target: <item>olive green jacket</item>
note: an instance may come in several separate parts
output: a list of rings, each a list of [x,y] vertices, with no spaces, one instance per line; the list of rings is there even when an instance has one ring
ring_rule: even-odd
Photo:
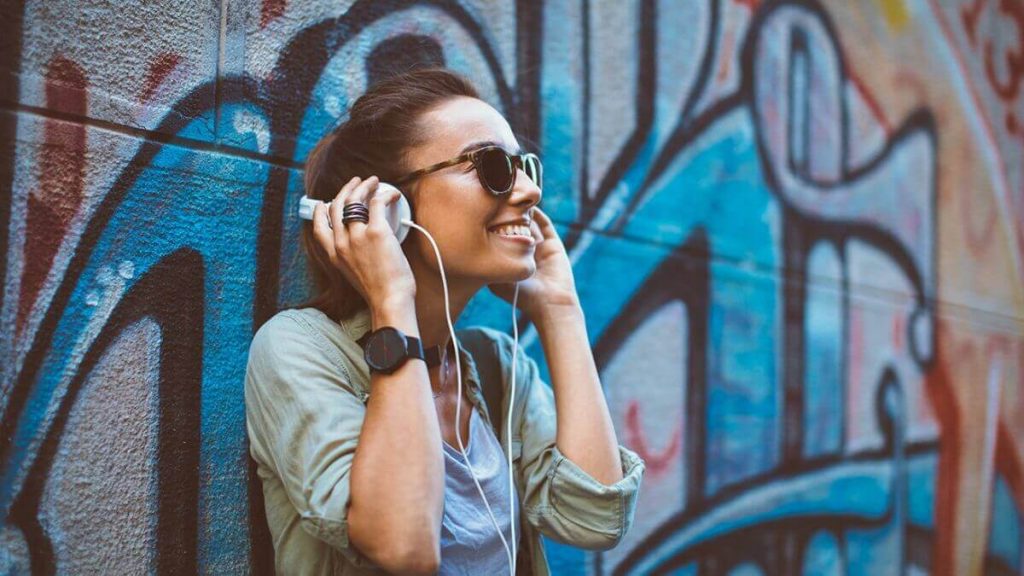
[[[372,328],[367,309],[339,324],[313,307],[280,311],[257,331],[250,346],[244,391],[250,451],[262,482],[267,519],[274,544],[278,574],[379,574],[384,573],[349,542],[347,524],[350,472],[370,393],[370,376],[358,339]],[[536,362],[520,350],[517,360],[512,445],[515,485],[523,514],[517,532],[522,537],[516,563],[520,574],[548,575],[549,568],[540,536],[591,550],[606,550],[618,544],[631,525],[645,464],[634,452],[619,445],[623,478],[611,485],[602,484],[565,457],[556,446],[556,414],[552,389],[541,380]],[[457,330],[463,379],[469,397],[493,430],[486,394],[494,406],[501,394],[501,415],[507,414],[513,345],[512,337],[487,327]],[[509,450],[503,420],[498,434],[503,451]]]

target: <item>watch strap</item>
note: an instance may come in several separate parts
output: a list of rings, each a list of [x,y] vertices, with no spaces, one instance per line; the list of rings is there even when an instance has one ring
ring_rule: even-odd
[[[440,366],[442,356],[441,353],[441,345],[429,347],[423,347],[421,342],[417,337],[405,336],[410,342],[409,349],[411,357],[423,359],[429,367]],[[366,344],[373,332],[368,331],[356,341],[364,350]],[[416,341],[415,346],[417,350],[413,350],[412,340]]]
[[[425,359],[424,350],[422,343],[419,338],[412,336],[406,335],[407,351],[408,358]]]

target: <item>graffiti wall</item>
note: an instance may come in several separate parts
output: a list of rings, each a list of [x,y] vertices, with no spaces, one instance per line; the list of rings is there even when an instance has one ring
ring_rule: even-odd
[[[242,385],[249,339],[263,321],[308,290],[294,207],[301,191],[302,163],[311,146],[373,81],[411,66],[440,63],[469,76],[545,161],[545,204],[568,248],[619,441],[640,453],[648,467],[633,527],[618,548],[597,553],[544,540],[555,574],[1024,574],[1024,40],[1024,3],[1012,0],[904,0],[368,1],[89,2],[6,0],[0,4],[0,335],[0,572],[272,574],[273,553],[246,439]],[[508,304],[482,292],[458,322],[510,331]],[[520,341],[543,366],[543,353],[535,331],[523,324]]]

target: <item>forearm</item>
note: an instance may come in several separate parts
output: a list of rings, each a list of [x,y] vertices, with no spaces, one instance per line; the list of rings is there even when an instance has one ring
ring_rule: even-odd
[[[622,475],[617,439],[599,378],[586,330],[585,318],[579,305],[553,308],[538,312],[533,319],[539,333],[551,376],[557,415],[557,445],[559,450],[579,467],[604,484],[611,484],[621,479]]]
[[[429,547],[436,547],[443,508],[444,484],[444,464],[437,416],[433,405],[427,366],[421,359],[410,359],[392,374],[373,373],[371,377],[371,392],[351,474],[352,511],[356,511],[360,523],[359,531],[365,546],[379,550],[394,549],[401,542],[399,554],[414,554]],[[407,335],[420,337],[412,301],[387,306],[373,312],[373,330],[385,325],[396,327]]]

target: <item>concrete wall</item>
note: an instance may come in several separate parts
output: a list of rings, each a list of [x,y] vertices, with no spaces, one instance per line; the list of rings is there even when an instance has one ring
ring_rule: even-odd
[[[545,202],[568,248],[619,438],[649,464],[634,525],[620,548],[597,554],[545,541],[557,574],[867,574],[1020,574],[1024,493],[1024,129],[1024,7],[1009,0],[849,0],[813,1],[705,0],[460,2],[231,0],[136,2],[7,1],[0,4],[0,291],[0,500],[2,573],[126,573],[271,573],[271,549],[245,441],[242,379],[249,339],[259,324],[306,289],[295,214],[303,160],[311,145],[375,78],[419,62],[443,63],[472,77],[546,160]],[[510,330],[507,304],[482,293],[459,322]],[[521,341],[542,362],[537,333],[527,329]]]

